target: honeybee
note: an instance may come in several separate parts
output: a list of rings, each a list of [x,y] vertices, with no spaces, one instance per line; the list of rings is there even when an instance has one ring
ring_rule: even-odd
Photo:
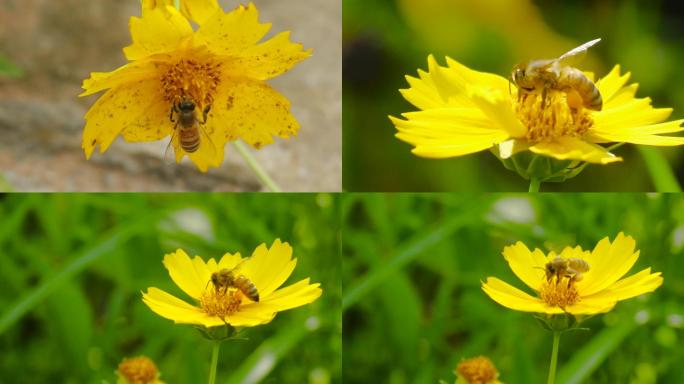
[[[563,258],[557,255],[553,260],[547,263],[545,267],[547,282],[551,282],[554,276],[556,277],[556,285],[564,277],[568,277],[568,286],[575,282],[581,281],[584,278],[582,274],[588,272],[590,268],[589,264],[585,260],[578,258]]]
[[[594,45],[600,42],[601,38],[592,40],[572,49],[555,59],[547,59],[533,60],[525,64],[519,64],[514,67],[510,77],[519,89],[518,97],[521,98],[521,93],[536,90],[542,90],[542,104],[546,99],[548,89],[562,91],[567,93],[573,90],[581,97],[583,106],[588,109],[598,111],[602,110],[602,97],[599,90],[593,82],[579,69],[563,64],[563,61],[585,52]]]
[[[227,289],[231,287],[237,289],[245,295],[246,297],[255,302],[259,302],[259,293],[255,285],[246,276],[237,273],[237,271],[241,263],[233,269],[224,268],[211,274],[210,282],[214,285],[217,295],[221,294],[225,295]]]
[[[171,123],[175,123],[173,135],[165,151],[165,158],[169,158],[169,152],[176,134],[181,147],[186,153],[195,153],[200,147],[203,140],[209,144],[205,146],[211,157],[213,157],[215,151],[215,147],[209,136],[203,127],[206,122],[211,105],[207,105],[202,112],[203,120],[198,119],[195,100],[183,94],[173,105],[169,116]],[[174,114],[176,118],[174,121]]]

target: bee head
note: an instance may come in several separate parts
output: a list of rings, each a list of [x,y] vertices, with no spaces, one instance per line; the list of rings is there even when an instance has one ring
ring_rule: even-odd
[[[184,99],[180,101],[178,105],[178,109],[183,112],[190,112],[194,111],[195,107],[195,103],[192,101],[188,99]]]

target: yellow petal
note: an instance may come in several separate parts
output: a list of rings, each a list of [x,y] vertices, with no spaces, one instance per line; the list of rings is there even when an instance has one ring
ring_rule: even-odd
[[[614,283],[628,272],[637,260],[640,252],[635,250],[636,243],[632,237],[619,233],[612,243],[608,237],[603,238],[596,246],[590,255],[584,259],[590,264],[590,270],[584,274],[584,279],[577,284],[577,288],[582,296],[589,296],[606,288]]]
[[[656,273],[650,273],[650,267],[631,276],[620,280],[591,296],[592,298],[617,301],[623,300],[638,296],[647,293],[652,292],[662,284],[663,280],[660,272]]]
[[[192,260],[183,250],[179,249],[176,252],[165,255],[163,262],[175,284],[191,297],[198,301],[210,278],[210,273],[202,259],[197,256]]]
[[[255,326],[268,323],[275,317],[275,313],[270,312],[266,312],[258,310],[246,311],[241,309],[240,311],[228,316],[226,319],[226,322],[235,327],[244,327]]]
[[[180,12],[173,7],[166,6],[165,9],[155,8],[143,13],[143,18],[132,17],[130,20],[130,32],[133,43],[129,46],[124,48],[124,53],[129,60],[137,60],[155,54],[173,51],[177,49],[183,40],[193,35],[193,30],[186,18],[182,16]]]
[[[405,77],[410,86],[408,89],[399,89],[404,98],[420,110],[425,110],[431,108],[445,107],[445,100],[442,99],[428,72],[418,70],[420,78],[408,76]]]
[[[565,311],[571,314],[576,315],[589,315],[608,312],[616,305],[616,301],[604,298],[596,298],[592,297],[586,298],[582,297],[580,301],[576,303],[565,308]]]
[[[606,109],[592,114],[594,122],[593,130],[608,132],[632,127],[646,125],[661,122],[667,119],[672,112],[672,108],[653,108],[650,104],[650,98],[633,99],[610,109]]]
[[[523,126],[518,117],[514,112],[511,103],[511,99],[502,93],[498,92],[474,92],[470,93],[470,97],[476,107],[483,111],[483,113],[496,123],[500,129],[507,132],[512,137],[519,138],[524,137],[527,132],[527,128]]]
[[[160,140],[173,134],[174,130],[174,125],[169,118],[170,111],[168,105],[160,100],[152,103],[143,114],[139,115],[137,119],[123,129],[121,134],[126,141],[131,142],[144,142]]]
[[[246,7],[241,5],[231,12],[227,13],[220,12],[216,12],[202,24],[196,33],[197,42],[206,44],[212,52],[220,55],[231,56],[239,56],[241,52],[251,47],[255,44],[267,33],[272,24],[262,24],[258,22],[258,9],[251,3]]]
[[[555,307],[550,307],[539,299],[531,296],[524,292],[494,277],[488,277],[486,283],[482,283],[482,288],[487,295],[502,306],[512,309],[527,312],[531,312],[555,314],[563,313],[562,309]]]
[[[266,297],[286,281],[293,271],[296,264],[296,259],[292,259],[293,248],[287,243],[283,243],[277,238],[269,249],[264,243],[256,248],[248,263],[245,264],[243,271],[255,285],[259,291],[261,297]]]
[[[96,146],[100,145],[100,152],[104,152],[111,144],[121,131],[132,124],[147,121],[144,117],[160,97],[157,81],[149,80],[141,80],[122,85],[109,90],[96,101],[85,116],[86,124],[83,134],[82,148],[84,149],[87,159],[91,156]]]
[[[629,72],[621,76],[620,73],[620,66],[616,65],[607,75],[599,80],[596,85],[600,92],[604,102],[604,104],[609,103],[618,93],[626,83],[630,76]]]
[[[246,76],[260,80],[266,80],[280,75],[286,72],[298,63],[312,55],[312,50],[308,50],[304,51],[302,45],[297,43],[293,43],[289,41],[290,32],[283,32],[270,39],[258,45],[251,46],[239,53],[239,56],[232,60],[231,65],[229,69],[230,73],[240,76]],[[217,51],[216,53],[220,55],[223,53]],[[212,44],[208,47],[212,50]]]
[[[593,163],[606,164],[623,160],[609,152],[604,148],[598,145],[586,142],[580,139],[572,137],[558,137],[555,141],[538,143],[528,148],[532,152],[562,160],[579,160]]]
[[[506,246],[503,251],[503,255],[511,268],[518,278],[535,291],[539,291],[545,275],[544,268],[546,261],[544,253],[540,250],[536,248],[532,253],[522,242],[518,242],[510,246]]]
[[[608,130],[602,129],[602,127],[598,127],[590,132],[590,140],[594,142],[623,142],[643,145],[668,146],[684,145],[684,137],[660,136],[660,134],[667,133],[672,133],[684,131],[684,129],[681,125],[684,120],[677,120],[663,123],[640,126],[630,126]]]
[[[223,255],[218,264],[213,270],[228,269],[233,269],[244,260],[239,253],[232,254],[228,253]],[[211,270],[211,265],[210,268]]]
[[[284,138],[296,135],[299,125],[290,111],[290,103],[288,99],[263,82],[244,78],[224,78],[218,88],[214,106],[210,114],[214,120],[216,135],[222,135],[228,141],[240,138],[257,149],[274,142],[273,135]]]
[[[200,25],[207,21],[215,13],[220,10],[217,0],[181,0],[181,11],[184,16]]]
[[[277,312],[301,306],[312,302],[321,296],[322,290],[319,283],[309,285],[309,279],[307,278],[289,286],[277,290],[268,295],[258,303],[252,303],[242,306],[246,309],[257,306],[263,310]]]
[[[413,152],[421,156],[432,157],[445,157],[458,156],[476,152],[490,148],[496,144],[509,138],[508,133],[485,116],[480,110],[473,108],[441,108],[402,114],[407,120],[398,119],[390,116],[391,120],[399,131],[396,136],[400,139],[409,143],[416,147]]]
[[[165,318],[172,320],[176,323],[191,324],[201,324],[203,320],[208,316],[197,307],[195,307],[157,288],[150,287],[147,292],[143,292],[143,301],[152,311]]]
[[[92,72],[90,78],[84,80],[82,87],[85,91],[79,95],[80,97],[90,95],[106,89],[112,88],[123,85],[127,83],[134,83],[143,80],[154,78],[158,75],[153,62],[149,60],[142,60],[135,62],[129,63],[111,72]]]

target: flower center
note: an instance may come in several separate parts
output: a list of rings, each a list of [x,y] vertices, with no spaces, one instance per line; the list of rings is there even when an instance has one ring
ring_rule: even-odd
[[[119,375],[126,379],[128,383],[135,384],[145,384],[152,383],[158,378],[158,371],[156,366],[149,358],[142,356],[125,360],[119,364],[117,371]]]
[[[485,384],[496,381],[498,373],[491,360],[483,356],[477,357],[465,360],[459,363],[456,370],[466,381],[468,383],[478,383]]]
[[[515,111],[522,124],[527,128],[526,139],[532,142],[541,142],[550,141],[563,136],[581,137],[593,126],[593,120],[588,111],[582,107],[582,98],[573,90],[567,92],[549,89],[544,100],[539,90],[523,92],[520,98],[514,101]]]
[[[198,58],[182,58],[174,63],[170,64],[166,70],[161,76],[161,82],[162,92],[165,100],[171,103],[177,102],[182,96],[186,96],[198,104],[201,109],[213,102],[213,97],[220,82],[220,74],[221,64],[206,56],[198,55]]]
[[[226,292],[218,292],[214,289],[210,289],[205,291],[200,298],[200,306],[204,312],[211,316],[216,316],[223,318],[238,311],[242,300],[242,293],[236,290],[230,290]]]
[[[570,280],[567,276],[566,278],[562,278],[557,281],[553,279],[549,281],[545,280],[542,284],[541,288],[539,292],[540,298],[550,306],[556,306],[562,308],[569,306],[576,303],[580,300],[580,296],[575,287],[574,280]]]

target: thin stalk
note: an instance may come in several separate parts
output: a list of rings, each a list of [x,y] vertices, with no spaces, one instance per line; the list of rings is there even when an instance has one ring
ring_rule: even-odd
[[[215,340],[213,345],[211,363],[209,377],[209,384],[215,384],[216,378],[216,374],[220,345],[221,341],[217,340]]]
[[[234,141],[233,143],[239,153],[247,163],[262,183],[269,191],[274,192],[281,192],[280,188],[275,182],[266,172],[252,155],[243,143],[239,141]]]
[[[552,353],[547,384],[554,384],[556,375],[557,361],[558,358],[559,344],[561,332],[557,331],[554,331]]]
[[[528,190],[528,192],[539,192],[541,182],[539,179],[532,177],[530,180],[530,184]]]
[[[180,10],[180,0],[174,0],[174,7],[179,10]]]

